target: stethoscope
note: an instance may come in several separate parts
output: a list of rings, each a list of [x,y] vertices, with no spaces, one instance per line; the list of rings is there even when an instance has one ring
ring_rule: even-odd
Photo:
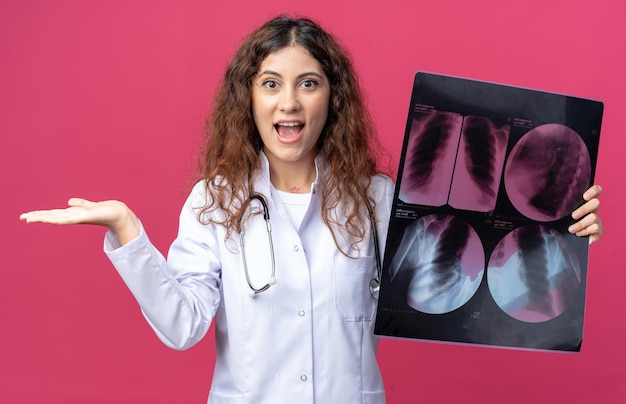
[[[272,285],[276,284],[275,271],[275,257],[271,232],[271,226],[268,206],[264,198],[257,194],[252,194],[245,203],[245,205],[242,212],[244,212],[253,199],[257,200],[261,203],[263,210],[263,216],[266,223],[266,229],[271,257],[272,269],[269,281],[263,286],[259,288],[255,287],[250,280],[245,251],[245,232],[240,229],[240,242],[242,253],[242,259],[244,272],[247,283],[251,290],[250,296],[253,297],[269,289]]]
[[[257,194],[252,194],[245,203],[243,209],[244,213],[245,211],[254,198],[259,201],[263,210],[263,217],[266,223],[266,229],[271,257],[272,269],[269,281],[263,286],[258,288],[254,286],[250,280],[245,251],[245,233],[242,229],[240,232],[240,243],[241,247],[243,268],[246,280],[251,291],[249,296],[253,297],[267,290],[278,282],[275,277],[275,256],[272,238],[272,234],[269,211],[266,200],[261,195]],[[374,216],[368,206],[370,213],[370,220],[374,245],[375,253],[376,268],[377,272],[375,277],[371,279],[369,287],[371,295],[378,300],[380,289],[380,280],[382,272],[378,237],[375,225]]]

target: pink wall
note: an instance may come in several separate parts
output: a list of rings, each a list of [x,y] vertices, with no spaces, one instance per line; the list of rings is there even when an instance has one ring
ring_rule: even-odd
[[[0,4],[0,134],[2,254],[0,289],[0,401],[12,403],[201,403],[206,401],[213,364],[213,334],[188,352],[173,352],[160,343],[144,321],[130,294],[101,251],[103,230],[89,227],[60,228],[19,223],[18,214],[24,210],[64,205],[68,196],[123,199],[137,211],[156,245],[164,252],[175,236],[178,211],[194,178],[195,162],[203,122],[218,77],[243,34],[277,12],[303,13],[316,19],[346,43],[361,74],[378,128],[398,163],[414,71],[424,70],[557,92],[605,101],[605,108],[596,181],[604,186],[602,215],[608,230],[601,243],[591,249],[585,336],[581,354],[551,354],[403,341],[382,340],[379,355],[390,403],[434,402],[441,403],[614,403],[626,401],[626,350],[621,345],[626,328],[621,310],[626,273],[617,262],[619,232],[626,224],[618,209],[624,199],[624,133],[620,126],[626,106],[622,92],[625,88],[626,4],[623,0],[431,1],[352,1],[321,0],[298,6],[296,1],[195,1],[135,0],[83,1],[4,0]]]

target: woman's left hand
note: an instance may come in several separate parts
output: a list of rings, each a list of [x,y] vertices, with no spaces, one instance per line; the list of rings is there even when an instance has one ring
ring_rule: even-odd
[[[598,216],[598,212],[600,204],[598,197],[602,192],[602,188],[598,185],[593,185],[583,194],[583,198],[586,202],[572,213],[572,218],[578,221],[569,227],[569,232],[578,236],[589,236],[589,243],[590,245],[599,240],[604,231],[600,217]]]

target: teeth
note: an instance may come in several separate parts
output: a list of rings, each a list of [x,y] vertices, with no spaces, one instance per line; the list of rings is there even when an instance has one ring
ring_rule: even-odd
[[[301,125],[301,123],[289,122],[283,122],[285,123],[280,123],[276,125],[282,126],[286,126],[290,127],[299,126]]]

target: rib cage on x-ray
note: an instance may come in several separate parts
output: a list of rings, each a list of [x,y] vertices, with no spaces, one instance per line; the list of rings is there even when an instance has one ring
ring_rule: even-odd
[[[489,137],[490,131],[490,123],[486,118],[480,117],[465,117],[462,133],[463,139],[465,139],[465,166],[468,170],[471,177],[477,185],[481,186],[482,191],[487,197],[495,198],[496,191],[493,187],[495,180],[495,146]]]
[[[509,132],[509,125],[496,123],[489,118],[477,116],[462,116],[456,113],[441,111],[430,111],[426,113],[416,113],[413,119],[405,159],[400,192],[400,199],[408,203],[432,206],[441,206],[447,203],[456,208],[484,212],[494,209],[500,181]]]
[[[407,118],[402,152],[390,218],[375,326],[375,335],[523,348],[579,351],[582,339],[587,272],[588,240],[567,233],[572,221],[570,214],[583,203],[582,196],[594,177],[603,109],[601,102],[546,92],[418,71],[415,77]]]
[[[552,308],[552,297],[550,294],[550,285],[548,277],[548,270],[547,253],[539,226],[524,226],[518,229],[517,236],[518,244],[523,266],[522,279],[528,289],[529,308],[551,317],[553,313]]]
[[[559,124],[546,124],[534,128],[525,134],[512,149],[505,171],[505,184],[509,198],[514,206],[524,215],[537,221],[549,221],[562,218],[570,213],[580,201],[582,193],[589,186],[591,171],[591,163],[588,151],[583,141],[577,133],[570,128]]]
[[[462,220],[456,217],[452,217],[449,223],[437,241],[433,261],[433,268],[434,278],[431,287],[431,291],[435,294],[448,292],[451,288],[461,278],[461,258],[467,244],[469,233],[469,225]]]
[[[466,303],[473,295],[480,284],[484,267],[483,248],[475,231],[462,218],[446,215],[428,215],[413,222],[407,227],[389,268],[391,279],[409,279],[406,300],[408,305],[414,309],[425,313],[440,314],[454,310]]]
[[[504,161],[511,125],[498,123],[494,120],[485,117],[468,115],[464,117],[458,155],[451,186],[448,204],[454,208],[475,211],[486,212],[495,209],[498,190],[503,169]]]
[[[570,206],[566,206],[573,201],[578,201],[581,190],[587,187],[589,179],[585,164],[578,164],[579,160],[575,157],[580,156],[585,152],[584,145],[578,138],[573,141],[559,141],[554,138],[544,146],[555,151],[550,167],[546,176],[546,180],[542,187],[536,191],[535,195],[530,199],[530,203],[543,213],[550,216],[557,217],[561,214],[566,214],[570,211]]]
[[[514,230],[502,239],[496,247],[490,259],[487,272],[487,281],[491,293],[496,303],[504,312],[521,321],[530,322],[540,322],[549,320],[561,314],[574,300],[581,281],[580,265],[574,253],[568,248],[563,235],[553,230],[548,230],[540,225],[527,225]]]
[[[430,112],[416,114],[412,120],[400,190],[401,198],[406,202],[434,206],[444,205],[447,201],[462,122],[462,118],[459,114],[442,111],[428,111]]]

